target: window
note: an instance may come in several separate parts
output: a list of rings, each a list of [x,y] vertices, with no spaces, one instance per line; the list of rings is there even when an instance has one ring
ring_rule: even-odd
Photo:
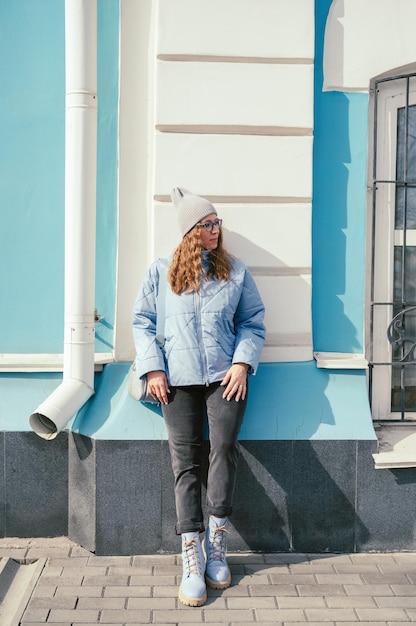
[[[370,372],[370,392],[373,416],[378,421],[410,422],[416,420],[416,73],[406,75],[390,76],[374,81],[374,131],[372,155],[370,162],[372,182],[371,250],[370,315],[368,334],[369,340],[368,348]]]

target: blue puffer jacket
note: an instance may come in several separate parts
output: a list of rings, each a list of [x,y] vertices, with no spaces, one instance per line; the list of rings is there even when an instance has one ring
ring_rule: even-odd
[[[165,370],[170,386],[202,385],[222,380],[232,363],[243,362],[250,366],[249,371],[254,374],[257,368],[265,336],[264,315],[264,306],[252,276],[242,261],[234,260],[229,281],[202,280],[199,294],[193,293],[176,295],[166,283],[165,316],[164,329],[157,331],[163,333],[165,339],[163,351],[156,340],[156,295],[160,286],[160,276],[163,271],[165,282],[169,260],[160,259],[151,265],[138,293],[133,312],[133,335],[137,354],[136,359],[137,374],[140,378],[152,370]],[[203,265],[209,252],[203,251]],[[158,301],[158,310],[164,307]]]

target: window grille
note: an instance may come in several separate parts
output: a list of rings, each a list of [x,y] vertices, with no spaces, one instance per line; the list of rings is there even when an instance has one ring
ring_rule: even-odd
[[[374,419],[378,421],[416,421],[416,73],[379,79],[374,84],[374,125],[372,175],[372,248],[371,271],[370,347],[369,369],[370,377],[370,393]]]

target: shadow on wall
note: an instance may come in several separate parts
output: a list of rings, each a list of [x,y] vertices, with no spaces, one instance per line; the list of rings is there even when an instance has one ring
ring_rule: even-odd
[[[369,532],[355,510],[356,492],[356,459],[355,442],[337,442],[280,441],[276,442],[243,442],[236,488],[234,512],[230,520],[237,534],[231,540],[235,550],[317,552],[353,552],[368,541]]]
[[[328,73],[328,64],[339,69],[343,64],[343,56],[331,54],[331,46],[328,42],[328,32],[337,43],[337,51],[342,50],[343,33],[342,18],[344,11],[344,2],[321,1],[315,5],[314,125],[313,165],[312,264],[312,314],[314,345],[315,351],[362,352],[362,320],[364,289],[366,190],[367,108],[353,108],[363,95],[323,91],[324,79],[324,69]],[[348,301],[348,316],[344,307]],[[331,31],[325,30],[330,22]]]
[[[328,438],[329,430],[335,426],[335,418],[333,409],[326,395],[329,379],[328,370],[318,370],[314,361],[287,364],[283,363],[268,363],[260,364],[257,374],[250,379],[247,409],[239,437],[240,440],[286,440],[309,439],[316,435],[319,429],[326,429]]]
[[[256,244],[251,240],[241,234],[223,227],[224,241],[224,246],[231,254],[240,259],[249,267],[259,267],[266,268],[270,270],[288,267],[288,264],[271,252]],[[286,249],[287,245],[287,232],[284,237],[280,232],[273,235],[273,246],[276,250],[280,250],[282,246],[278,243],[280,238]],[[261,219],[261,214],[256,217],[256,219]]]
[[[93,438],[113,440],[154,440],[167,439],[166,431],[160,406],[151,404],[145,405],[130,398],[128,394],[128,374],[131,366],[131,362],[119,362],[106,365],[103,371],[95,374],[95,395],[91,397],[78,413],[71,426],[71,431]]]
[[[320,428],[332,428],[335,424],[332,407],[325,395],[328,372],[316,370],[314,365],[309,363],[280,369],[275,364],[271,367],[263,366],[264,377],[258,390],[263,392],[259,398],[250,388],[250,405],[240,439],[241,453],[238,470],[233,514],[230,520],[235,531],[229,538],[233,550],[318,552],[352,552],[367,542],[370,533],[357,513],[357,442],[351,439],[313,439]],[[273,375],[273,383],[268,378],[269,373]],[[309,369],[316,374],[308,377]],[[204,474],[206,480],[208,460]],[[299,380],[305,382],[299,388]],[[209,452],[209,444],[207,440],[207,456]]]

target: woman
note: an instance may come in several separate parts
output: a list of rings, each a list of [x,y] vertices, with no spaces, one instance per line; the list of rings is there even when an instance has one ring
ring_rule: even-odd
[[[223,247],[221,225],[216,209],[209,201],[178,187],[171,192],[183,238],[170,260],[158,260],[151,265],[136,298],[133,316],[133,332],[137,355],[136,364],[138,377],[146,376],[151,395],[160,401],[167,428],[173,473],[175,478],[176,532],[182,536],[183,577],[179,591],[180,602],[190,606],[202,606],[206,599],[206,585],[218,589],[226,589],[232,581],[226,558],[226,538],[228,517],[231,513],[239,449],[237,440],[247,403],[247,374],[255,374],[264,340],[264,307],[253,279],[244,264],[230,256]],[[206,564],[200,541],[200,534],[205,530],[201,502],[201,472],[203,436],[203,420],[206,413],[208,418],[210,447],[207,492],[208,533],[205,542]],[[164,320],[158,320],[158,330],[164,324],[162,349],[156,338],[156,308],[164,310]]]

